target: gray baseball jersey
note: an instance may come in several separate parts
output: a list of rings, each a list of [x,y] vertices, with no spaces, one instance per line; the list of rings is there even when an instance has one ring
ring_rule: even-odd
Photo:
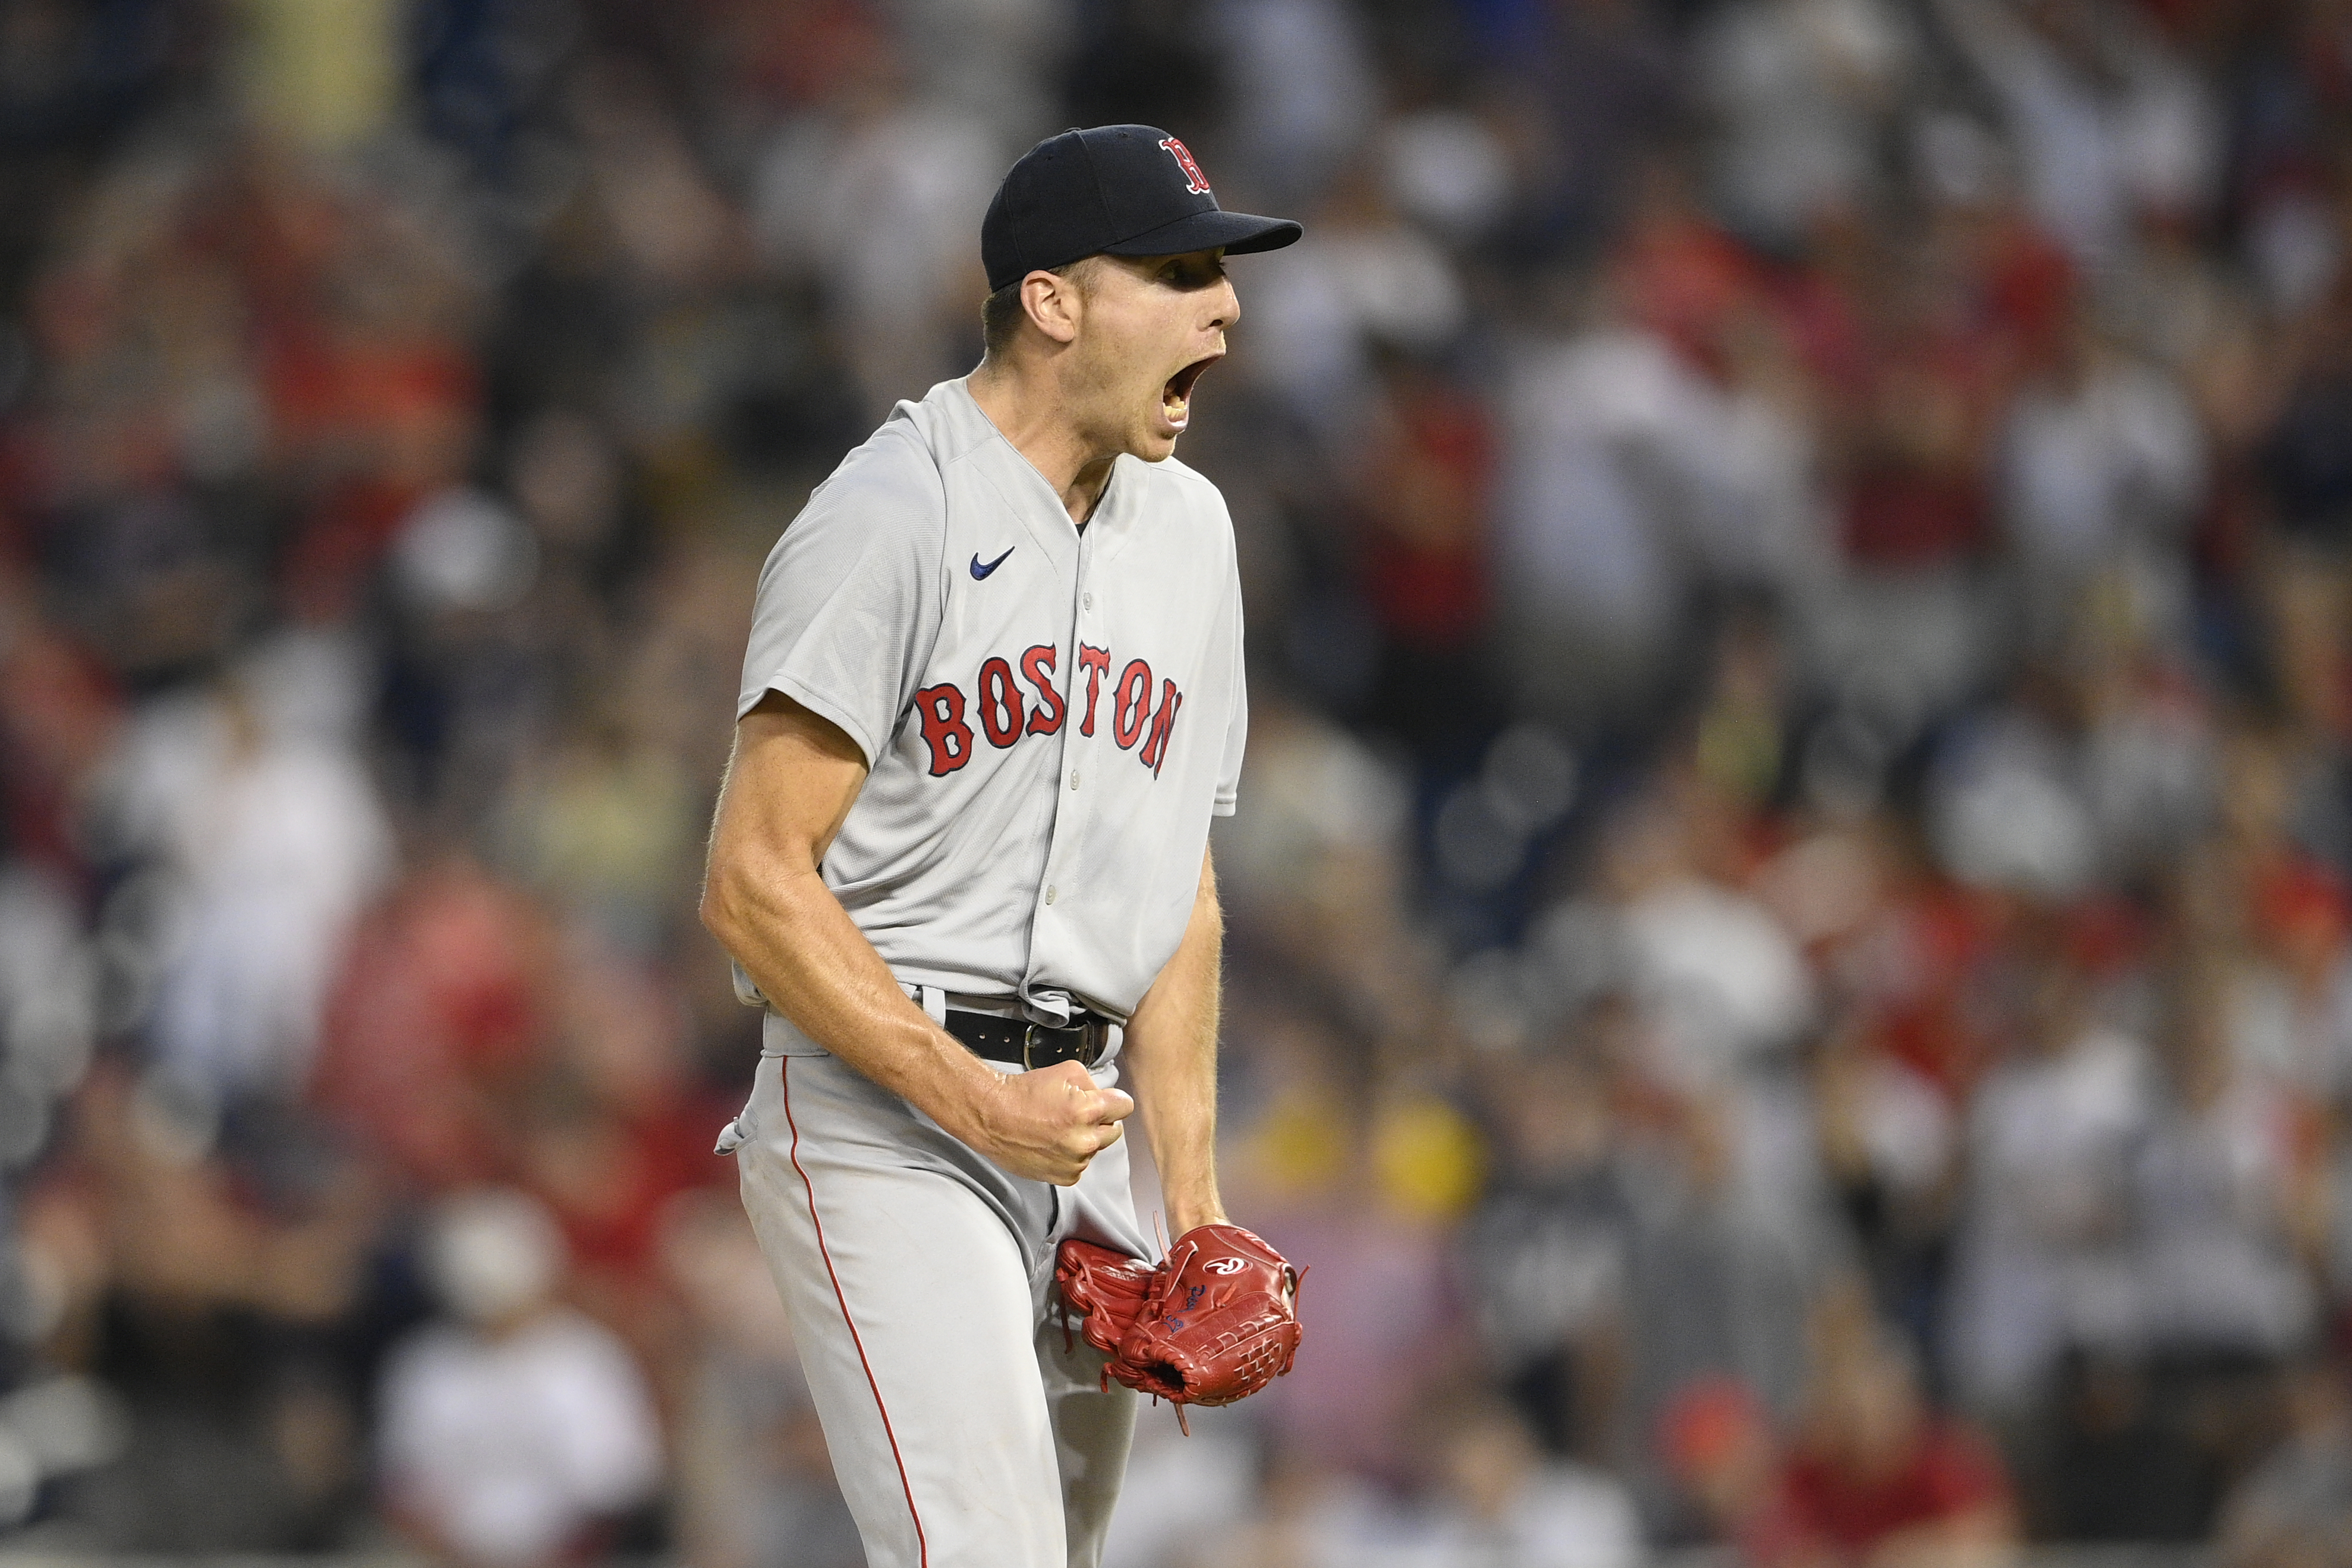
[[[909,994],[940,1020],[949,1000],[1049,1019],[1087,1005],[1124,1022],[1180,944],[1192,913],[1211,816],[1233,811],[1245,727],[1241,612],[1231,522],[1216,489],[1179,463],[1119,458],[1090,523],[1076,530],[1056,494],[954,381],[898,409],[816,492],[770,555],[760,583],[738,716],[777,689],[838,725],[862,752],[870,772],[821,867],[827,884]],[[753,1096],[719,1143],[738,1157],[743,1198],[783,1296],[842,1486],[877,1568],[1094,1568],[1123,1472],[1136,1400],[1050,1312],[1055,1249],[1073,1234],[1148,1257],[1129,1190],[1124,1144],[1102,1152],[1070,1190],[1012,1177],[827,1053],[772,1008]]]
[[[1096,513],[1079,531],[1045,479],[1000,435],[957,379],[898,409],[817,490],[772,551],[761,574],[738,716],[775,689],[838,725],[862,751],[871,773],[821,868],[827,883],[897,976],[953,994],[1020,999],[1034,1016],[1064,1018],[1079,1004],[1124,1021],[1175,950],[1188,923],[1212,816],[1233,812],[1246,723],[1239,586],[1230,518],[1215,488],[1179,462],[1119,458]]]

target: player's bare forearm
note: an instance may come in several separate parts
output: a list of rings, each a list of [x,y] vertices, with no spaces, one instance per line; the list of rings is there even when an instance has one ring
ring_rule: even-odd
[[[763,995],[802,1032],[871,1080],[906,1099],[953,1134],[1019,1175],[1068,1184],[1096,1152],[1117,1139],[1125,1094],[1097,1089],[1075,1063],[1006,1078],[975,1058],[910,1000],[821,877],[822,858],[864,783],[866,769],[857,747],[837,727],[789,700],[774,695],[740,721],[714,824],[700,914],[707,928],[750,973]]]
[[[959,1088],[974,1089],[991,1071],[947,1036],[905,994],[823,880],[817,868],[866,777],[862,757],[847,737],[804,709],[775,698],[741,721],[714,825],[702,909],[704,921],[779,1010],[812,1039],[928,1111]]]
[[[1198,891],[1188,926],[1178,949],[1129,1021],[1121,1054],[1158,1169],[1170,1226],[1176,1236],[1201,1225],[1225,1221],[1215,1167],[1216,1058],[1220,1020],[1223,922],[1212,863],[1205,853]]]

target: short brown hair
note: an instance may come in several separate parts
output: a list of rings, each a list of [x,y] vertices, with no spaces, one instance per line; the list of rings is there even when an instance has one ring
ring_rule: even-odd
[[[984,354],[992,359],[1010,349],[1024,313],[1021,300],[1022,279],[1017,279],[988,296],[981,309]],[[1088,257],[1048,270],[1055,276],[1072,279],[1083,293],[1088,286],[1088,276],[1097,258]]]
[[[981,315],[984,353],[987,357],[995,358],[1007,350],[1016,332],[1023,312],[1020,296],[1022,284],[1017,281],[990,294],[982,304]]]

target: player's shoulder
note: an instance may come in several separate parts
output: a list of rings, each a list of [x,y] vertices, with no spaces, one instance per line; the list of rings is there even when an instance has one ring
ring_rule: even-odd
[[[1139,462],[1138,466],[1157,483],[1169,487],[1171,492],[1201,503],[1211,504],[1222,510],[1223,503],[1222,493],[1212,480],[1172,455],[1156,463]]]
[[[1142,505],[1154,514],[1164,514],[1220,532],[1231,532],[1231,519],[1223,493],[1213,482],[1172,456],[1153,464],[1130,458],[1128,465],[1136,478]]]
[[[920,400],[906,400],[898,404],[885,429],[896,426],[920,445],[931,462],[942,472],[975,450],[1000,440],[999,433],[970,393],[967,376],[937,383]]]
[[[945,514],[949,471],[963,458],[996,438],[996,432],[959,378],[936,384],[920,400],[902,400],[869,438],[845,457],[818,491],[860,495],[868,490],[908,500],[919,499]]]
[[[1130,458],[1122,461],[1134,483],[1135,496],[1128,510],[1142,532],[1213,578],[1229,576],[1235,568],[1237,549],[1232,519],[1225,500],[1216,485],[1201,473],[1171,457],[1152,464]]]
[[[919,428],[906,415],[907,405],[902,405],[860,445],[849,451],[818,489],[819,493],[874,490],[908,497],[944,498],[940,462]]]
[[[854,518],[859,527],[942,528],[946,512],[946,492],[940,464],[919,428],[904,416],[905,404],[873,433],[843,458],[829,476],[815,488],[787,535],[813,521]]]

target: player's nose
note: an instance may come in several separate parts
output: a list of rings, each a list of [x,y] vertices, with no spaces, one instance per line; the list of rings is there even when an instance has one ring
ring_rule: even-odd
[[[1215,314],[1209,325],[1209,330],[1221,331],[1231,327],[1241,314],[1238,297],[1231,278],[1220,279],[1212,300],[1215,307]]]

